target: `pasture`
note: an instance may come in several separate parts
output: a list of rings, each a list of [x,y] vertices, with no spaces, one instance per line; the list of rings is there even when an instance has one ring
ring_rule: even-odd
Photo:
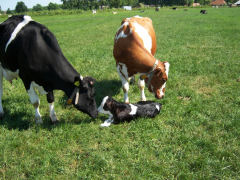
[[[4,79],[3,105],[6,116],[0,121],[0,179],[240,179],[240,49],[240,8],[207,8],[208,14],[204,15],[200,14],[200,9],[178,9],[174,11],[168,8],[164,8],[157,12],[153,10],[137,11],[122,11],[115,15],[110,12],[104,12],[93,15],[89,12],[74,15],[38,16],[32,18],[48,27],[55,35],[65,56],[83,76],[89,75],[97,79],[96,90],[96,98],[98,106],[105,95],[112,95],[116,100],[123,101],[123,93],[112,53],[114,36],[123,18],[137,15],[150,17],[153,21],[157,39],[157,52],[155,57],[170,62],[169,79],[167,83],[165,98],[157,101],[163,104],[161,113],[155,119],[141,118],[131,122],[117,125],[113,125],[108,128],[99,128],[102,121],[106,119],[107,115],[101,115],[94,120],[73,108],[66,106],[66,98],[61,91],[55,91],[55,110],[61,123],[52,126],[48,114],[48,105],[45,96],[41,96],[40,112],[43,116],[44,125],[36,126],[34,120],[34,109],[29,100],[28,96],[20,79],[14,80],[12,85]],[[129,96],[131,102],[137,102],[140,98],[140,93],[136,84],[131,86]],[[146,89],[146,96],[148,100],[156,100]]]

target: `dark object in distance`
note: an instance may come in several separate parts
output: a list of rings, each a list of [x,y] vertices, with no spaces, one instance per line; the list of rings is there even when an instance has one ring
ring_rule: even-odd
[[[200,13],[203,14],[207,14],[207,10],[201,10]]]

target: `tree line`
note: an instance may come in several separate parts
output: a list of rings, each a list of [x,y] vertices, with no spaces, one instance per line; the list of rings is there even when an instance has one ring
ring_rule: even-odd
[[[43,6],[39,4],[36,4],[32,9],[28,9],[24,2],[21,1],[16,4],[15,11],[16,13],[20,13],[25,12],[29,10],[36,11],[48,10],[67,9],[74,9],[89,10],[102,8],[106,7],[113,8],[120,8],[123,6],[127,5],[135,7],[140,6],[146,5],[165,6],[190,6],[194,3],[199,3],[202,5],[208,5],[214,0],[61,0],[63,4],[58,4],[50,2],[47,6]],[[225,0],[228,4],[230,3],[234,3],[238,0]],[[8,8],[7,13],[8,14],[12,13],[13,12],[9,9]],[[1,7],[0,10],[1,12]]]

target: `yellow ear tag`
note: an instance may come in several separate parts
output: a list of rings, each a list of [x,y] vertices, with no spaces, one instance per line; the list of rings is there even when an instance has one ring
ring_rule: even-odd
[[[141,75],[142,80],[143,79],[146,79],[147,77],[147,75]]]
[[[75,87],[76,86],[79,86],[81,84],[79,83],[81,82],[78,81],[74,82]]]
[[[72,104],[72,99],[68,99],[67,102],[68,105]]]

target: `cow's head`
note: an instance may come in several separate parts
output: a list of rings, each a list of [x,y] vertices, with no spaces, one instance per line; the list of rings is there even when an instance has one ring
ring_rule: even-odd
[[[96,118],[98,114],[97,107],[95,99],[95,94],[94,83],[97,81],[91,77],[85,77],[83,78],[77,77],[76,76],[74,85],[76,86],[74,96],[71,101],[72,101],[72,104],[79,110],[85,113],[94,118]]]
[[[156,98],[158,99],[162,99],[163,98],[165,94],[165,90],[166,82],[168,79],[168,73],[170,65],[167,61],[161,62],[159,60],[159,63],[155,70],[153,72],[152,80],[151,78],[149,83],[148,80],[149,82],[148,76],[145,80],[148,84],[148,88],[150,92],[154,93]]]

